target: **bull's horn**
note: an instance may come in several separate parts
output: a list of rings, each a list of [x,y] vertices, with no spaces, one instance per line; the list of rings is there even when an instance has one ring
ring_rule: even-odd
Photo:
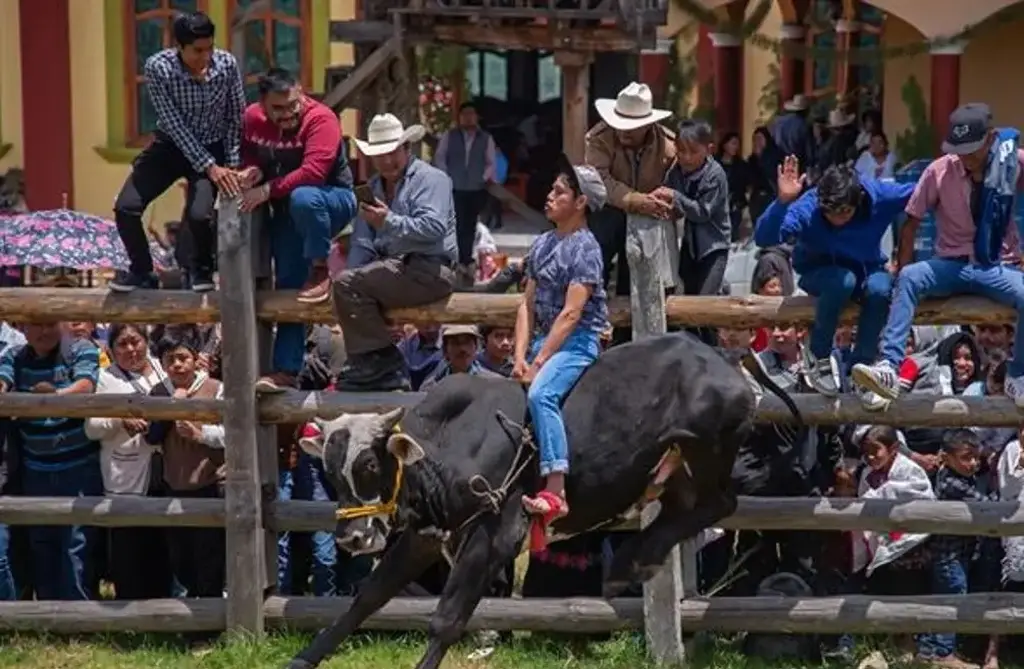
[[[380,416],[380,422],[382,429],[385,433],[390,432],[403,418],[405,410],[402,406],[397,408]]]

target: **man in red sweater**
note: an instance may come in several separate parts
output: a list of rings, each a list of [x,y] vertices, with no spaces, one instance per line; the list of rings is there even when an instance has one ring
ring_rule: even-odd
[[[272,214],[271,243],[277,289],[299,289],[298,301],[313,304],[329,300],[330,286],[327,264],[331,240],[351,222],[356,212],[356,201],[352,187],[353,182],[339,120],[331,109],[305,95],[293,75],[285,69],[273,68],[261,77],[259,83],[260,101],[249,106],[244,113],[242,134],[243,180],[247,187],[242,198],[242,211],[251,211],[269,202]],[[279,324],[273,350],[274,373],[260,381],[259,390],[272,391],[294,386],[295,376],[302,367],[305,348],[305,326],[301,324]]]

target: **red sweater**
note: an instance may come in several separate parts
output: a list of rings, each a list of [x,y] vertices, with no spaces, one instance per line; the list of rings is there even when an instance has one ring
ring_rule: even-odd
[[[342,139],[342,128],[339,120],[330,108],[306,96],[298,129],[286,133],[268,119],[262,106],[258,103],[250,104],[243,115],[242,152],[244,166],[259,166],[270,185],[270,197],[276,199],[287,195],[300,186],[319,186],[329,184],[336,171]]]

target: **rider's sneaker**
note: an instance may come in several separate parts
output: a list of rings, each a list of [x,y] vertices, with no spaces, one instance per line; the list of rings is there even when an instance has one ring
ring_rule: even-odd
[[[827,397],[836,397],[840,393],[837,382],[838,376],[838,370],[831,355],[816,360],[807,348],[805,349],[803,365],[803,377],[808,386],[817,392]]]
[[[864,409],[868,411],[879,412],[887,410],[892,402],[882,397],[873,391],[859,387],[857,394]]]
[[[853,365],[852,375],[854,382],[860,387],[873,392],[885,400],[894,401],[898,399],[900,391],[900,385],[897,371],[890,362],[884,360],[872,365],[862,364]]]

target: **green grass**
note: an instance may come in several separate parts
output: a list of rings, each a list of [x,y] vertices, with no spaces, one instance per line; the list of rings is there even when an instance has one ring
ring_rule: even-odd
[[[280,669],[311,638],[303,635],[278,635],[259,642],[235,639],[192,648],[175,638],[146,635],[121,635],[75,639],[28,635],[0,637],[0,669],[199,669]],[[642,635],[622,634],[607,642],[584,644],[562,640],[519,637],[510,644],[499,644],[493,654],[482,660],[468,660],[473,646],[458,646],[449,653],[443,669],[655,669],[644,653]],[[404,669],[414,667],[425,647],[425,637],[411,634],[404,636],[358,636],[343,646],[340,652],[322,666],[328,669]],[[721,638],[703,643],[687,669],[822,669],[821,663],[776,662],[770,663],[743,655],[733,644]],[[890,667],[897,669],[896,653],[888,652]],[[865,646],[858,655],[866,655],[871,649]]]

